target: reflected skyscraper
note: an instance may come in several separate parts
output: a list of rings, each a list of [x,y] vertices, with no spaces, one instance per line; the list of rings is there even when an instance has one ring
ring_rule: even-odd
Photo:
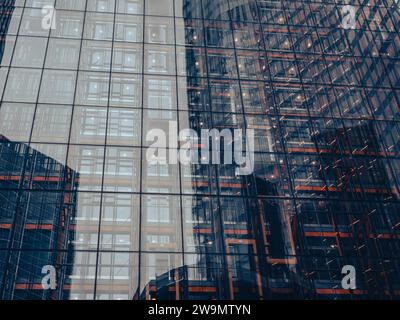
[[[74,238],[74,226],[76,194],[63,191],[69,187],[76,189],[79,182],[79,175],[46,155],[21,143],[8,141],[5,137],[1,137],[0,142],[1,153],[0,162],[1,181],[0,186],[1,206],[0,231],[1,255],[0,261],[2,269],[0,290],[3,299],[65,299],[69,297],[69,290],[63,290],[70,285],[70,277],[74,260],[73,248]],[[47,273],[42,271],[43,266],[52,266],[58,271],[56,277],[62,283],[54,290],[43,290],[42,279]]]
[[[231,0],[6,0],[1,8],[0,127],[0,261],[1,299],[261,299],[398,299],[400,294],[399,137],[400,79],[399,68],[399,10],[395,1],[352,1],[356,14],[356,24],[350,29],[343,24],[343,3],[303,1]],[[176,138],[169,129],[171,122],[200,134],[202,129],[254,130],[254,171],[247,175],[236,175],[236,164],[180,163],[156,163],[148,160],[147,152],[152,143],[147,134],[155,129],[165,132],[169,140]],[[53,265],[57,272],[56,290],[45,290],[42,285],[42,266]],[[353,266],[356,272],[356,289],[346,289],[342,283],[344,266]],[[43,6],[55,7],[55,29],[43,28]],[[221,144],[223,159],[225,139],[213,139],[211,145]],[[177,152],[180,144],[171,144],[165,152]],[[203,141],[192,141],[194,147],[204,147]]]

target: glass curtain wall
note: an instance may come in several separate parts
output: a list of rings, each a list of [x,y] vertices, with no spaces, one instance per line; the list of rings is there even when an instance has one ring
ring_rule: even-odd
[[[331,0],[321,1],[237,0],[5,0],[0,7],[0,299],[371,299],[398,299],[400,295],[400,139],[400,9],[394,0]],[[202,129],[254,129],[254,171],[248,175],[236,175],[234,164],[158,164],[147,160],[149,130],[162,129],[172,141],[171,124],[200,133]],[[357,288],[350,290],[342,288],[343,266],[355,267]],[[55,269],[56,286],[52,290],[43,288],[46,266]],[[52,28],[43,28],[44,6],[56,8]],[[344,5],[351,5],[357,13],[352,27],[346,29]],[[180,145],[167,144],[165,152],[172,155]]]

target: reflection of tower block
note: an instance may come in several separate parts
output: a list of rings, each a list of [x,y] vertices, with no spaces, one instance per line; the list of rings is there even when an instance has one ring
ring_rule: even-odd
[[[29,148],[25,144],[10,142],[2,137],[0,157],[0,183],[2,196],[10,205],[2,205],[0,213],[0,226],[1,232],[6,234],[8,240],[1,245],[7,247],[7,254],[0,256],[2,269],[0,273],[3,277],[1,285],[1,298],[6,299],[59,299],[63,297],[63,280],[68,278],[68,270],[64,266],[66,262],[67,249],[72,235],[69,231],[69,224],[75,215],[74,199],[69,192],[73,191],[77,186],[78,177],[73,171],[57,161],[34,149]],[[57,270],[57,289],[44,291],[41,282],[43,277],[42,268],[49,265]],[[3,196],[4,189],[13,183],[15,190],[13,198]],[[25,191],[27,187],[34,191]]]
[[[255,201],[253,201],[250,209],[254,236],[253,245],[253,254],[259,255],[254,261],[260,266],[255,268],[259,273],[259,280],[264,291],[260,296],[275,296],[285,297],[296,296],[295,292],[296,290],[295,285],[298,281],[292,281],[293,275],[296,275],[296,269],[297,259],[294,257],[295,251],[292,226],[290,213],[292,209],[289,202],[276,199],[266,198],[260,198]],[[253,182],[246,184],[249,191],[256,189],[260,196],[275,196],[278,194],[277,185],[269,180],[257,176]]]
[[[357,270],[359,274],[359,288],[363,290],[372,296],[384,296],[388,287],[385,272],[381,272],[382,268],[382,258],[378,243],[392,237],[393,227],[387,225],[392,221],[396,221],[389,215],[397,213],[385,213],[382,208],[394,198],[392,191],[384,154],[372,122],[364,121],[353,126],[349,126],[345,129],[327,130],[320,140],[325,142],[326,148],[323,152],[329,153],[330,157],[321,157],[322,165],[325,169],[325,173],[330,182],[330,188],[337,193],[337,197],[342,200],[361,200],[364,204],[355,210],[350,206],[328,203],[328,209],[333,226],[349,232],[342,235],[338,232],[335,236],[338,252],[344,260],[354,259],[358,262]],[[379,229],[378,221],[385,221],[386,227],[377,234]],[[348,247],[357,249],[352,251],[353,256],[349,257],[349,253],[342,253]],[[341,156],[345,151],[347,156]],[[396,237],[391,241],[398,241]],[[345,216],[340,210],[344,210]]]

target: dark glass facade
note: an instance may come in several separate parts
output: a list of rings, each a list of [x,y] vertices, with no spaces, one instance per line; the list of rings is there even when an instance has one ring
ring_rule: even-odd
[[[263,299],[400,299],[400,9],[396,1],[333,0],[313,1],[243,0],[2,0],[0,6],[0,299]],[[254,130],[254,171],[248,175],[237,175],[233,164],[153,164],[146,159],[148,131],[159,128],[168,133],[171,121],[181,129]],[[53,266],[56,271],[56,289],[44,289],[42,267]],[[356,289],[342,287],[344,265],[356,269]],[[43,6],[55,7],[54,28],[43,28]],[[355,9],[355,24],[347,28],[346,4]]]

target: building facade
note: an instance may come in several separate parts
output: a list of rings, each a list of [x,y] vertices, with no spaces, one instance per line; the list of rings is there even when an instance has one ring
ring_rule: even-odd
[[[258,299],[400,299],[400,144],[400,9],[396,1],[333,0],[317,1],[248,0],[4,0],[0,6],[0,299]],[[170,157],[181,149],[170,124],[199,133],[204,129],[232,132],[239,130],[254,130],[253,171],[239,176],[233,163],[149,162],[149,131],[163,130],[170,142],[164,149]],[[229,152],[225,138],[212,141],[212,148],[219,146],[223,155]],[[349,266],[354,272],[354,278],[344,282]],[[47,270],[55,270],[55,277],[49,280]],[[204,148],[203,141],[193,141],[192,145]]]

